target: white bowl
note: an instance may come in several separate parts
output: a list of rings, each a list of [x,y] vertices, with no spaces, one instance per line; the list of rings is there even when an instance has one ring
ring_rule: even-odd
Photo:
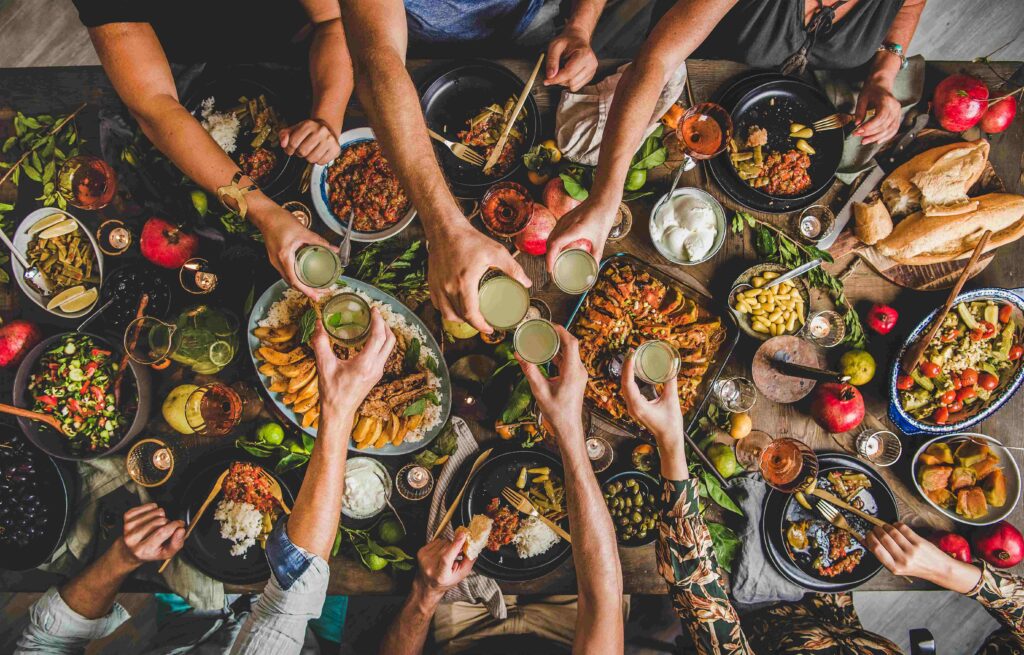
[[[102,287],[104,272],[104,260],[94,236],[81,220],[66,211],[51,207],[45,207],[32,212],[22,219],[16,229],[12,240],[16,249],[23,254],[27,251],[33,237],[28,234],[28,230],[40,219],[53,214],[62,214],[78,223],[80,231],[85,234],[91,245],[100,282],[95,286],[98,290]],[[48,298],[30,286],[24,279],[24,267],[12,256],[12,272],[23,292],[36,304],[49,313],[62,318],[79,318],[91,312],[96,306],[96,301],[88,307],[73,313],[62,312],[58,307],[52,310],[46,308]]]
[[[327,181],[327,173],[330,166],[323,166],[318,164],[313,167],[310,185],[311,202],[319,218],[331,229],[343,237],[346,231],[347,217],[338,217],[331,209],[327,197],[328,190]],[[372,242],[385,240],[403,231],[411,222],[416,215],[416,209],[410,205],[408,212],[395,224],[377,232],[364,232],[353,230],[352,241],[361,242]],[[343,151],[347,146],[360,141],[373,141],[375,137],[373,130],[367,126],[346,131],[339,136],[339,143]]]
[[[392,493],[392,483],[390,473],[379,461],[370,457],[365,456],[361,457],[350,457],[346,466],[345,479],[347,484],[350,475],[364,471],[378,475],[384,485],[386,498],[390,500]],[[367,513],[355,513],[343,502],[342,511],[344,515],[357,520],[368,519],[378,515],[389,506],[385,501],[381,506]]]
[[[680,265],[696,265],[707,261],[715,256],[725,242],[727,227],[726,217],[723,207],[714,197],[702,190],[690,187],[676,188],[671,195],[667,194],[663,195],[652,208],[649,219],[649,231],[652,242],[659,253],[666,259],[673,263]],[[670,200],[680,196],[692,196],[706,203],[712,210],[715,216],[717,232],[713,245],[705,256],[696,260],[684,260],[679,258],[673,253],[667,250],[655,234],[654,221],[660,209]]]

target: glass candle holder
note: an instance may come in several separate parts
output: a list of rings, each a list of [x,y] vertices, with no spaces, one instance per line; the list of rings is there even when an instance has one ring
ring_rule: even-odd
[[[845,323],[842,316],[838,312],[831,310],[824,310],[810,314],[800,332],[801,337],[823,348],[830,348],[840,344],[845,336]]]
[[[740,413],[749,411],[756,403],[757,393],[754,383],[745,377],[735,376],[736,377],[718,378],[712,387],[715,403],[720,407],[731,413]]]
[[[97,229],[96,236],[98,247],[106,256],[118,256],[124,254],[133,243],[133,235],[124,222],[116,219],[112,219],[102,222]]]
[[[182,288],[187,292],[194,295],[204,295],[213,291],[218,283],[218,277],[206,259],[196,257],[186,261],[179,270],[179,282]]]
[[[396,487],[400,496],[411,501],[419,501],[429,496],[434,487],[434,479],[429,469],[419,465],[410,463],[401,468],[396,475]]]
[[[139,441],[132,446],[126,457],[126,469],[129,475],[134,482],[144,487],[150,488],[162,485],[169,480],[175,469],[175,457],[172,447],[159,439],[147,438]]]
[[[856,438],[855,447],[858,456],[879,467],[886,467],[895,463],[899,458],[902,452],[902,447],[900,439],[895,433],[885,430],[869,430],[862,431]]]

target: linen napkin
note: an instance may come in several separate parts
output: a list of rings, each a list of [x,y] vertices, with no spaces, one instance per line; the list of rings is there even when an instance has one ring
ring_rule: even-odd
[[[479,447],[468,426],[462,418],[454,417],[450,421],[450,428],[455,432],[457,445],[456,450],[444,465],[437,481],[431,504],[427,522],[427,537],[433,534],[448,508],[445,501],[448,486],[467,458],[475,455],[479,451]],[[442,601],[449,602],[460,601],[477,604],[483,603],[494,618],[503,620],[507,618],[507,607],[499,586],[495,580],[473,572],[463,581],[445,594]],[[454,529],[450,522],[441,533],[448,539],[454,539]]]
[[[625,69],[631,64],[627,63],[618,68],[616,72],[596,84],[585,86],[577,92],[562,91],[556,114],[556,139],[558,146],[569,160],[585,165],[596,166],[602,139],[616,87]],[[673,75],[662,91],[644,135],[645,139],[655,129],[661,116],[680,98],[684,88],[686,77],[686,67],[684,63]]]
[[[840,112],[852,113],[856,107],[857,98],[864,79],[864,69],[856,69],[852,71],[827,70],[815,72],[816,79],[828,97]],[[922,55],[916,55],[907,59],[909,65],[899,72],[894,82],[893,93],[901,105],[901,113],[905,116],[908,110],[919,103],[923,93],[925,73],[925,61]],[[874,143],[866,146],[862,145],[860,137],[850,136],[844,141],[844,149],[837,176],[844,184],[851,184],[860,174],[874,166],[871,160],[885,144]]]
[[[733,598],[738,604],[747,606],[782,601],[797,601],[803,597],[805,590],[781,576],[767,558],[760,532],[760,523],[764,501],[769,489],[762,481],[749,475],[742,475],[728,481],[729,494],[742,509],[745,518],[736,520],[737,525],[731,525],[736,531],[742,545],[733,567],[730,582]]]

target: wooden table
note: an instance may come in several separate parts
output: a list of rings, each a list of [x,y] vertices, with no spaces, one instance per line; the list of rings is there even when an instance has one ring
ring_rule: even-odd
[[[91,107],[78,121],[85,138],[95,138],[95,111],[122,109],[102,70],[96,67],[77,68],[17,69],[0,71],[0,107],[11,107],[29,114],[66,112],[85,99]],[[871,349],[880,367],[876,380],[863,389],[869,410],[867,425],[885,425],[886,391],[882,378],[901,336],[945,297],[943,293],[915,293],[900,289],[861,266],[846,279],[847,296],[863,314],[871,302],[887,302],[900,310],[900,326],[887,338],[872,338]],[[628,237],[605,248],[607,254],[626,250],[678,276],[689,277],[708,287],[717,298],[723,298],[733,278],[756,259],[750,242],[731,235],[720,252],[707,263],[690,267],[672,266],[657,254],[647,233],[647,220],[654,198],[649,197],[630,204],[635,223]],[[775,405],[762,398],[752,411],[755,427],[777,436],[788,435],[804,440],[818,450],[850,449],[853,435],[840,435],[836,442],[809,419],[806,402],[788,406]],[[344,556],[332,560],[329,594],[403,594],[409,580],[371,572]],[[912,524],[948,527],[948,522],[917,498],[912,486],[909,454],[896,465],[880,471],[896,491],[903,519]],[[654,546],[620,550],[625,592],[637,594],[665,593],[667,587],[657,573]],[[1019,116],[1010,129],[992,139],[991,159],[1011,192],[1024,192],[1019,156],[1024,149],[1024,121]],[[994,261],[970,286],[1024,287],[1024,242],[1001,248]],[[520,256],[520,261],[534,282],[534,294],[549,303],[556,321],[565,322],[577,298],[559,293],[549,281],[541,258]],[[1019,395],[978,429],[1011,445],[1024,446],[1024,436],[1018,428],[1024,415],[1024,395]],[[531,582],[501,584],[506,594],[572,593],[577,589],[571,559],[547,576]],[[691,61],[688,68],[695,86],[714,88],[745,71],[743,66],[729,62]],[[15,591],[42,591],[58,577],[40,572],[0,575],[0,588]],[[963,68],[990,81],[993,76],[984,65],[955,62],[928,63],[927,94],[943,76]],[[743,336],[726,369],[732,373],[749,375],[749,363],[758,344]],[[553,112],[558,92],[539,85],[533,91],[543,117],[545,134],[553,132]],[[732,210],[738,208],[707,180],[701,167],[684,175],[681,184],[706,188]],[[929,588],[922,583],[913,585],[884,571],[862,588],[867,589]],[[659,196],[667,185],[668,169],[653,171],[649,185]],[[530,73],[531,61],[503,61],[524,80]],[[153,591],[153,579],[129,581],[126,591]],[[345,126],[364,125],[366,120],[357,107],[350,108]],[[413,61],[409,64],[415,78],[421,78],[435,63]],[[612,440],[620,445],[618,458],[627,457],[629,445],[625,436],[610,434]],[[31,309],[23,313],[50,325],[68,326]],[[1016,525],[1024,525],[1024,509],[1018,507],[1010,518]],[[841,272],[852,262],[852,255],[828,268]],[[904,452],[915,452],[919,439],[905,438]],[[1017,67],[1013,64],[994,65],[1005,77]],[[488,428],[475,431],[481,442],[494,437]],[[612,71],[620,62],[603,62],[599,75]],[[258,281],[257,293],[268,284],[272,276],[265,275]],[[411,523],[424,518],[422,507],[413,510]],[[17,220],[28,211],[28,203],[10,215]],[[839,182],[829,197],[838,198],[845,192]],[[760,216],[782,226],[786,217]],[[829,302],[821,297],[814,300],[815,306]],[[603,433],[608,426],[597,423],[595,428]],[[412,531],[422,534],[422,525]]]

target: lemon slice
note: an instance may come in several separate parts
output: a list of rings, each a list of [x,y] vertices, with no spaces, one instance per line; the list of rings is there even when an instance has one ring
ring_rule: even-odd
[[[63,312],[72,313],[85,309],[93,305],[96,301],[98,297],[98,290],[95,286],[82,293],[67,300],[60,304],[60,308]]]
[[[28,229],[27,234],[28,236],[32,236],[67,219],[66,215],[59,213],[53,213],[38,220]]]
[[[230,343],[226,341],[221,340],[213,343],[209,349],[209,358],[211,363],[216,366],[221,367],[228,365],[234,357],[234,349]]]
[[[48,310],[53,310],[68,301],[84,293],[86,289],[83,284],[75,287],[68,288],[54,296],[48,301],[46,308]]]
[[[74,219],[68,218],[41,231],[38,235],[40,239],[47,239],[54,238],[68,234],[78,229],[78,223]]]

